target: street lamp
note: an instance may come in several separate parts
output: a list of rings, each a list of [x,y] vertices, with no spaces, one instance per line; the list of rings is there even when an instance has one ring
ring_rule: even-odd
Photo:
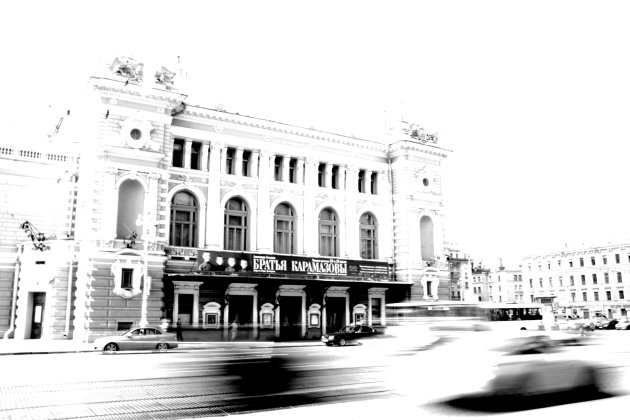
[[[149,240],[154,234],[152,227],[156,225],[156,222],[152,220],[151,216],[147,217],[146,223],[143,219],[142,214],[138,214],[136,224],[139,228],[144,225],[144,229],[142,238],[144,243],[144,281],[142,295],[141,319],[139,324],[142,328],[148,325],[147,315],[148,307],[148,298],[151,281],[149,274],[149,266],[148,262],[149,256]]]

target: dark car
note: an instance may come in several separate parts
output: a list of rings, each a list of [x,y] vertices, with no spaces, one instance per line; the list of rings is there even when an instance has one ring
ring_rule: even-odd
[[[360,339],[374,336],[380,334],[378,331],[371,327],[362,325],[355,326],[346,326],[340,331],[322,336],[321,340],[328,346],[337,345],[342,346]]]

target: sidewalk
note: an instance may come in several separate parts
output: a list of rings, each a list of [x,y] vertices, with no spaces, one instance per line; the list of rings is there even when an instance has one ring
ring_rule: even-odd
[[[71,340],[19,339],[0,339],[0,356],[5,355],[34,354],[64,353],[91,352],[95,351],[93,343],[87,343]],[[185,350],[238,347],[242,348],[247,347],[251,348],[266,347],[321,346],[321,342],[310,340],[306,341],[281,342],[263,341],[226,341],[208,342],[186,341],[179,343],[177,350]]]

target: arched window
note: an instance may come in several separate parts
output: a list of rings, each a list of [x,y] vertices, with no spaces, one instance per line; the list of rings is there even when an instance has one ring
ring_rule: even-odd
[[[226,203],[224,221],[224,250],[232,250],[243,251],[247,249],[247,235],[248,213],[247,207],[244,201],[238,198],[233,198]]]
[[[274,253],[294,254],[295,222],[295,214],[293,209],[289,204],[283,203],[277,206],[274,213]]]
[[[138,216],[144,213],[144,200],[145,192],[140,182],[136,180],[125,180],[120,186],[118,196],[117,223],[116,234],[119,239],[129,238],[135,232],[138,234],[137,238],[141,240],[142,234],[142,229],[137,227],[136,223]]]
[[[337,256],[338,251],[337,248],[337,227],[338,225],[336,213],[332,209],[326,208],[320,212],[319,221],[319,252],[321,256]]]
[[[378,259],[377,244],[377,225],[375,217],[370,213],[364,213],[360,219],[360,242],[361,258],[366,259]]]
[[[423,261],[430,261],[434,260],[434,240],[433,223],[430,217],[424,215],[420,220],[421,256]]]
[[[175,246],[196,247],[197,235],[198,211],[197,200],[190,192],[182,191],[175,194],[171,202],[170,236],[169,244]]]

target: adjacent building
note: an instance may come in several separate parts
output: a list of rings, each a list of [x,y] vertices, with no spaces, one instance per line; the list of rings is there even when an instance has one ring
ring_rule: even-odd
[[[0,332],[7,338],[71,338],[85,341],[136,325],[184,323],[185,327],[206,332],[210,338],[225,339],[230,325],[237,324],[239,339],[314,338],[350,323],[365,323],[379,327],[386,324],[385,304],[406,299],[458,299],[460,291],[454,289],[454,271],[445,258],[441,162],[451,153],[438,145],[437,138],[414,124],[399,122],[380,138],[363,139],[314,130],[188,103],[188,94],[178,89],[175,73],[163,67],[150,69],[132,58],[118,57],[98,75],[91,78],[82,102],[67,115],[59,131],[46,146],[0,145],[0,160],[3,232],[0,240]]]
[[[626,317],[630,304],[628,297],[630,282],[630,244],[571,249],[558,252],[528,256],[523,259],[522,266],[526,299],[531,302],[551,297],[558,314],[588,318],[596,314],[602,314],[608,317]]]

